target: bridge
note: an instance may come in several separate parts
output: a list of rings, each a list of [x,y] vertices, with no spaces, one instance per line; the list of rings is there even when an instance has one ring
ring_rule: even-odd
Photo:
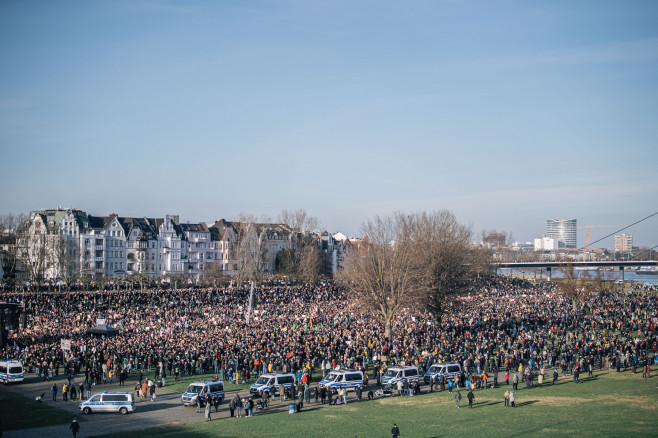
[[[620,272],[622,282],[624,279],[624,269],[630,267],[645,267],[658,266],[658,261],[652,260],[644,260],[642,261],[571,261],[568,263],[575,267],[602,268],[618,268]],[[510,262],[493,264],[496,268],[523,269],[545,269],[547,273],[547,280],[551,282],[551,273],[553,268],[558,269],[565,266],[565,262],[556,261],[552,262]]]

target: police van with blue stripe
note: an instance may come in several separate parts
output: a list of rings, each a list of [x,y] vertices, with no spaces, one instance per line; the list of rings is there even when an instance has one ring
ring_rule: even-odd
[[[80,410],[85,414],[89,414],[97,412],[118,412],[122,414],[126,414],[135,410],[135,404],[132,392],[113,392],[103,391],[105,392],[95,394],[87,400],[80,402]]]
[[[295,377],[293,374],[285,373],[264,373],[257,380],[250,388],[250,395],[261,397],[263,392],[268,392],[272,395],[276,394],[279,390],[280,386],[282,386],[287,390],[291,388],[295,383]]]
[[[397,366],[395,367],[390,367],[382,377],[381,380],[381,385],[396,385],[400,381],[404,383],[406,381],[410,383],[417,382],[419,379],[419,372],[417,367],[407,366]]]
[[[319,384],[320,388],[325,388],[334,393],[343,387],[347,390],[356,390],[356,388],[362,388],[364,383],[363,380],[363,372],[356,370],[347,369],[343,370],[335,370],[330,372]]]
[[[182,404],[186,406],[197,404],[197,398],[201,396],[201,406],[205,406],[205,395],[208,394],[211,399],[216,396],[219,404],[223,402],[225,395],[223,381],[214,379],[215,380],[196,381],[191,383],[181,397]]]
[[[4,383],[16,383],[23,382],[24,378],[24,371],[23,366],[21,362],[17,360],[0,360],[0,380]]]

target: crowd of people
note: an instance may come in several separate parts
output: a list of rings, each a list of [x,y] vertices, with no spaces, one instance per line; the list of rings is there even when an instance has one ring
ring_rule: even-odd
[[[585,372],[593,367],[647,367],[656,356],[658,345],[658,289],[654,286],[637,286],[630,291],[592,297],[576,307],[549,282],[532,283],[511,277],[495,276],[476,280],[465,293],[446,297],[439,322],[424,311],[403,310],[392,321],[392,339],[383,339],[383,324],[375,315],[361,311],[349,290],[333,283],[294,285],[263,285],[254,289],[251,301],[249,288],[228,288],[78,292],[4,293],[0,301],[25,303],[26,324],[13,334],[0,356],[20,359],[26,368],[47,380],[62,372],[69,374],[85,373],[85,382],[124,381],[129,373],[155,369],[157,379],[212,372],[227,380],[245,381],[264,372],[325,371],[339,367],[373,370],[375,379],[390,364],[416,365],[425,370],[434,362],[459,362],[466,373],[460,379],[479,386],[487,372],[520,370],[533,381],[547,367],[560,367],[564,373]],[[86,331],[95,326],[98,318],[120,331],[116,336],[88,336]],[[70,349],[64,350],[62,340],[70,341]]]

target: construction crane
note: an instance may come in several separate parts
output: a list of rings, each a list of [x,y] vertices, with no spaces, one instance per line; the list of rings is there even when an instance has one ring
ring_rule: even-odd
[[[586,250],[589,251],[590,249],[590,229],[593,228],[617,228],[620,226],[616,225],[592,225],[588,224],[585,226],[579,226],[576,228],[587,228],[586,239]]]

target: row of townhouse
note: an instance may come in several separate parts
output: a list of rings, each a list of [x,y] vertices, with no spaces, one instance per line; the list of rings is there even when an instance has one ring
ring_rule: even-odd
[[[178,215],[167,215],[163,218],[147,218],[121,217],[116,214],[105,216],[92,216],[81,210],[58,208],[31,212],[19,228],[17,235],[18,256],[24,266],[18,269],[26,280],[35,281],[66,278],[65,271],[71,269],[97,277],[101,276],[112,277],[138,274],[156,277],[181,274],[198,280],[209,269],[214,268],[229,276],[239,275],[244,268],[258,269],[263,273],[274,273],[276,253],[285,248],[291,248],[291,230],[284,224],[249,224],[219,220],[210,226],[204,223],[180,223]]]

